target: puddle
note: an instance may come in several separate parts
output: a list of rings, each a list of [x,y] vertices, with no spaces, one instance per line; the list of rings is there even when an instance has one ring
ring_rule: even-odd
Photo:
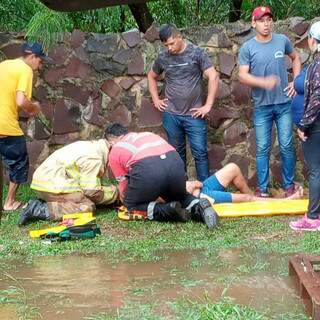
[[[286,256],[276,255],[271,255],[239,249],[232,249],[216,252],[200,251],[188,251],[158,252],[159,262],[135,262],[112,264],[108,262],[108,257],[103,255],[85,256],[76,255],[61,257],[39,257],[30,263],[18,262],[8,262],[9,269],[0,265],[0,311],[0,319],[17,319],[17,312],[31,313],[31,319],[80,319],[89,315],[96,315],[100,313],[115,313],[118,308],[125,307],[127,303],[135,303],[145,304],[157,302],[161,312],[168,312],[166,302],[186,298],[197,301],[202,301],[205,295],[213,302],[218,301],[222,295],[233,298],[235,303],[244,304],[271,315],[283,314],[295,311],[303,313],[303,304],[297,296],[293,286],[286,274],[288,260]],[[9,291],[18,303],[20,310],[12,308],[17,304],[3,303],[1,293]]]

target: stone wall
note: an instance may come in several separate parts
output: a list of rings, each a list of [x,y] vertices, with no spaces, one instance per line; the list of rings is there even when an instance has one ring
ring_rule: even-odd
[[[156,27],[152,26],[144,35],[135,30],[117,34],[86,34],[76,30],[64,36],[64,40],[55,47],[49,54],[56,63],[52,66],[46,66],[34,79],[34,98],[41,102],[44,118],[28,119],[21,114],[21,125],[29,140],[28,145],[31,161],[30,175],[36,166],[47,157],[50,152],[61,145],[80,139],[87,139],[100,137],[106,124],[113,122],[119,122],[133,130],[141,131],[150,130],[165,136],[162,128],[161,115],[152,105],[148,91],[146,75],[161,45]],[[252,126],[252,111],[249,89],[238,82],[237,54],[241,44],[254,35],[249,24],[240,21],[235,23],[183,30],[186,38],[204,48],[211,57],[216,68],[220,73],[220,80],[218,98],[210,114],[209,121],[209,146],[210,168],[213,171],[230,161],[237,162],[252,186],[256,182],[255,164],[255,141]],[[275,31],[288,35],[301,55],[302,61],[307,62],[309,55],[307,48],[307,30],[310,24],[302,18],[297,17],[275,23]],[[0,49],[3,53],[1,58],[13,58],[19,56],[23,34],[0,33]],[[274,140],[271,161],[271,173],[274,178],[274,182],[281,181],[281,171],[278,146],[274,133]],[[302,182],[304,171],[300,147],[297,142],[297,179]],[[190,159],[189,171],[194,175],[194,167]],[[288,60],[287,66],[290,73],[291,65]],[[160,85],[162,93],[164,87]]]

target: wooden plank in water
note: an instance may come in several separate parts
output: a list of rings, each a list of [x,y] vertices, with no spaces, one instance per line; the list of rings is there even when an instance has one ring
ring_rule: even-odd
[[[291,276],[297,290],[305,305],[307,313],[315,320],[320,320],[320,256],[314,255],[297,254],[289,259],[289,276]]]

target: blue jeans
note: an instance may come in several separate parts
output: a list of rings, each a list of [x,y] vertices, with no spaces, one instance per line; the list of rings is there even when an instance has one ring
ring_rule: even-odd
[[[196,119],[189,116],[176,115],[165,112],[163,114],[163,126],[167,134],[169,143],[175,148],[184,162],[186,171],[187,168],[186,163],[186,137],[188,138],[193,158],[194,157],[198,180],[203,181],[209,177],[209,166],[207,146],[207,131],[206,120],[202,119]]]
[[[293,129],[291,107],[291,103],[280,104],[256,107],[254,110],[254,122],[256,137],[256,160],[258,184],[261,192],[267,192],[267,189],[269,181],[269,163],[272,140],[272,133],[273,121],[275,122],[276,126],[281,158],[282,164],[282,172],[283,188],[286,189],[294,185],[295,162],[295,154],[293,142]]]

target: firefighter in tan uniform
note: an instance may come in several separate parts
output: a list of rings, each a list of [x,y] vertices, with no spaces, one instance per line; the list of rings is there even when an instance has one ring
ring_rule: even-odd
[[[34,172],[32,181],[31,188],[37,192],[39,199],[29,201],[27,208],[22,213],[19,224],[24,226],[28,221],[41,220],[61,220],[63,214],[70,214],[68,213],[95,211],[95,204],[110,204],[116,201],[118,197],[118,192],[116,187],[112,185],[106,187],[101,185],[101,179],[106,172],[108,163],[109,143],[104,139],[93,141],[78,141],[65,146],[51,154]]]

